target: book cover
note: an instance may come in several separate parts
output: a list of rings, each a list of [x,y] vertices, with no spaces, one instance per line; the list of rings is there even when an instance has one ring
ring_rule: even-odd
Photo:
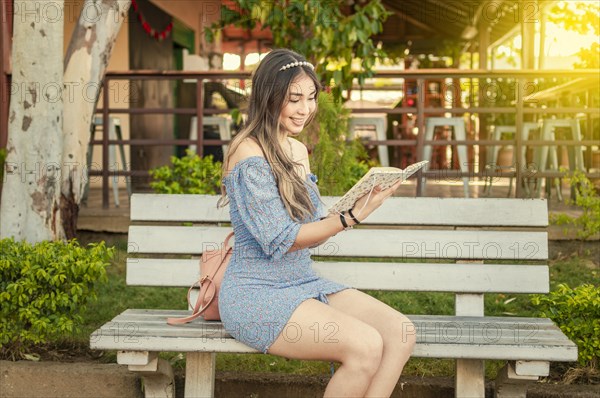
[[[428,161],[422,161],[412,164],[403,169],[392,167],[373,167],[345,194],[328,209],[329,213],[339,213],[342,211],[347,210],[353,207],[357,200],[367,193],[377,185],[381,186],[382,189],[386,189],[393,185],[399,181],[404,181],[428,163]]]

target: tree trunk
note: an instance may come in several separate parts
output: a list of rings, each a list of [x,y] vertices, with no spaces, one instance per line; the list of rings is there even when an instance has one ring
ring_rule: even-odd
[[[33,243],[39,241],[56,239],[61,232],[59,204],[63,140],[62,127],[63,104],[61,98],[63,83],[63,46],[64,26],[55,19],[56,15],[63,15],[64,2],[58,0],[33,2],[25,0],[14,2],[14,26],[12,54],[12,82],[9,115],[6,172],[0,208],[0,237],[13,237],[17,240],[26,240]]]
[[[62,229],[65,237],[69,239],[75,236],[79,206],[83,191],[88,178],[85,174],[87,170],[86,159],[90,138],[90,128],[102,82],[112,51],[118,33],[132,1],[102,0],[86,0],[77,25],[74,31],[65,57],[64,78],[66,87],[71,89],[70,92],[75,94],[71,101],[64,101],[64,147],[62,160],[68,167],[68,172],[62,180],[61,195],[61,207]]]

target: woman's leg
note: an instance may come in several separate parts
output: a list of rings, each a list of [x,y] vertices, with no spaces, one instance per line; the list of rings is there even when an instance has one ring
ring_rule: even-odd
[[[310,299],[303,302],[294,312],[282,332],[270,347],[267,353],[295,359],[336,361],[342,364],[331,379],[325,391],[325,397],[363,397],[372,382],[372,378],[379,369],[382,356],[383,342],[381,336],[376,329],[361,321],[315,299]]]
[[[397,383],[403,368],[412,353],[416,339],[416,331],[412,322],[404,315],[382,302],[364,293],[354,289],[348,289],[328,296],[330,306],[362,321],[376,329],[383,338],[383,354],[379,368],[373,377],[371,384],[366,392],[365,397],[389,397]]]

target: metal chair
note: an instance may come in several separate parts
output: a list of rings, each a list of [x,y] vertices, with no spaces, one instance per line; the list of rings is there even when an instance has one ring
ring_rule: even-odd
[[[120,124],[120,119],[115,117],[109,116],[108,135],[109,139],[113,140],[115,139],[122,140],[122,134]],[[112,179],[112,187],[114,200],[116,208],[120,206],[118,181],[119,177],[115,175]],[[91,127],[91,140],[95,140],[95,135],[97,128],[103,126],[103,120],[102,116],[94,116]],[[118,144],[121,161],[121,166],[124,171],[128,171],[128,166],[126,162],[124,146],[123,144]],[[113,165],[117,164],[117,170],[119,166],[116,162],[116,150],[115,145],[109,145],[109,165]],[[86,204],[89,192],[90,178],[88,174],[88,179],[86,183],[82,197],[82,203]],[[88,171],[91,170],[93,153],[92,152],[92,147],[90,144],[87,154],[87,165]],[[131,183],[131,178],[126,175],[126,187],[129,198],[132,194]]]
[[[425,141],[429,141],[433,140],[435,127],[442,126],[448,126],[452,127],[454,139],[459,141],[466,140],[466,132],[464,118],[458,117],[447,118],[441,117],[431,117],[426,120]],[[457,150],[459,165],[461,172],[466,173],[468,172],[468,166],[467,147],[464,145],[457,145]],[[424,144],[423,160],[431,160],[432,150],[432,145]],[[463,182],[464,196],[468,198],[469,196],[469,178],[466,176],[462,178]],[[424,192],[426,179],[422,177],[421,181]],[[428,165],[425,165],[424,170],[428,169]]]
[[[578,142],[582,140],[579,122],[577,119],[543,119],[541,139],[543,140],[556,141],[556,128],[569,128],[571,131],[571,138]],[[547,170],[559,171],[557,149],[555,145],[551,146],[541,146],[538,151],[534,151],[534,163],[537,167],[538,171],[543,172]],[[576,146],[568,149],[569,166],[570,170],[579,170],[584,171],[585,168],[584,163],[582,146]],[[548,178],[545,185],[548,198],[551,196],[551,185],[554,185],[557,192],[558,199],[562,201],[561,184],[561,178]],[[541,184],[538,178],[535,194],[539,197],[541,190]],[[550,168],[548,168],[548,158],[550,158]]]
[[[203,116],[202,121],[203,126],[214,125],[218,127],[221,140],[231,140],[231,120],[229,117],[217,116]],[[197,117],[193,116],[191,120],[190,127],[190,139],[193,140],[197,139]],[[193,144],[188,147],[190,151],[196,152],[196,145]],[[226,153],[228,145],[223,145],[223,153]]]
[[[353,138],[355,133],[355,127],[369,125],[375,127],[376,136],[377,140],[386,140],[387,122],[386,117],[365,117],[352,115],[349,120],[349,129],[350,133],[348,137]],[[389,159],[387,147],[386,145],[378,145],[378,155],[381,165],[386,167],[389,166]]]
[[[497,161],[500,147],[496,145],[491,145],[486,148],[487,160],[485,167],[486,170],[494,170],[498,168]],[[514,139],[516,131],[516,126],[494,126],[493,135],[493,139],[497,141],[500,140],[509,135],[509,139]],[[513,152],[513,157],[512,166],[504,169],[507,169],[512,172],[518,166],[523,168],[526,164],[526,152],[527,148],[523,144],[521,151],[519,160],[517,161],[515,152]],[[536,122],[526,122],[523,124],[522,135],[522,140],[526,141],[529,139],[531,131],[538,129],[540,125]],[[488,197],[491,193],[492,185],[494,177],[489,177],[489,184],[487,175],[485,181],[484,194]],[[507,197],[509,197],[512,191],[513,181],[513,177],[510,177]]]

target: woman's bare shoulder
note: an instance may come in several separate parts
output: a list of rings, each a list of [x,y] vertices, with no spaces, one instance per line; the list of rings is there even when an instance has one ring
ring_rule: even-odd
[[[228,172],[232,170],[237,163],[247,158],[255,156],[259,156],[264,157],[263,151],[257,142],[252,138],[248,137],[243,140],[238,146],[235,151],[231,156],[229,160],[228,167]]]
[[[305,144],[297,139],[293,138],[288,138],[288,140],[292,142],[293,149],[294,153],[298,153],[298,157],[307,157],[308,155],[308,149]]]

